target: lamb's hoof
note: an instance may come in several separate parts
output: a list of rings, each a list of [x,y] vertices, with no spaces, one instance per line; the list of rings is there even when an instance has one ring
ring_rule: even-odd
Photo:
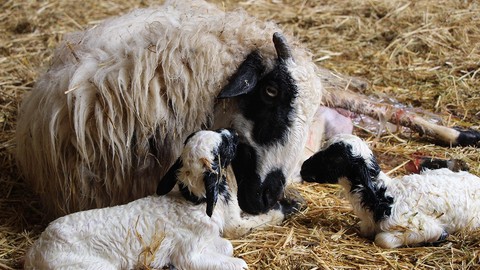
[[[177,269],[174,265],[170,264],[169,264],[165,266],[161,269],[166,270],[177,270]]]
[[[299,211],[305,209],[307,205],[307,203],[306,201],[300,193],[294,186],[295,185],[288,185],[285,189],[284,193],[283,198],[287,200],[292,200],[297,202],[298,204],[298,209]]]
[[[278,201],[278,205],[280,210],[285,217],[287,217],[296,213],[302,210],[306,207],[305,201],[304,200],[300,201],[295,198],[283,198]]]
[[[284,215],[286,217],[291,215],[299,211],[300,204],[297,201],[293,200],[285,199],[281,199],[279,202],[279,208]]]
[[[445,231],[444,230],[436,242],[438,242],[438,243],[446,241],[446,240],[449,235],[449,233]]]
[[[452,127],[456,130],[460,132],[455,145],[462,146],[473,146],[480,147],[480,131],[475,130],[471,129],[464,129],[460,127]]]
[[[435,247],[440,245],[446,242],[449,235],[449,233],[445,231],[442,232],[442,233],[436,241],[432,242],[428,242],[423,245],[426,246],[430,246]]]
[[[306,205],[306,200],[302,197],[299,191],[291,185],[288,185],[285,189],[283,196],[278,202],[276,206],[277,209],[281,210],[281,211],[284,215],[286,217],[293,214],[306,208],[307,204]]]
[[[298,191],[293,186],[289,185],[285,189],[283,196],[276,204],[273,208],[273,209],[277,209],[281,211],[284,216],[286,217],[293,214],[306,208],[306,202],[305,200]]]

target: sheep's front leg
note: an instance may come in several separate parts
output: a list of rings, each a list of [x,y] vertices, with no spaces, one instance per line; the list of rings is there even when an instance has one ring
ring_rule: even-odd
[[[213,270],[239,270],[248,269],[248,266],[244,260],[219,253],[214,250],[216,248],[205,247],[205,249],[191,252],[186,260],[182,260],[174,264],[176,268],[181,269]]]
[[[91,256],[66,252],[64,253],[57,253],[53,256],[57,257],[48,261],[42,260],[31,262],[27,262],[24,267],[24,269],[49,269],[64,270],[71,269],[99,269],[112,270],[119,269],[120,265],[111,262],[103,258],[96,256]]]
[[[273,225],[280,225],[284,219],[283,213],[279,210],[271,210],[265,214],[255,215],[245,214],[235,219],[230,221],[228,225],[225,228],[224,232],[224,236],[232,239],[239,238],[250,233],[255,230],[258,229]]]
[[[409,230],[401,232],[399,231],[388,231],[382,232],[377,234],[375,238],[375,244],[381,247],[386,248],[394,248],[402,246],[416,246],[421,245],[427,243],[433,243],[445,240],[448,234],[442,227],[438,225],[434,225],[424,230],[419,231]]]
[[[232,204],[226,214],[226,222],[224,232],[224,236],[231,238],[238,238],[247,234],[248,234],[254,230],[273,225],[279,225],[284,221],[285,217],[298,209],[298,204],[296,201],[288,200],[280,200],[274,208],[263,214],[253,215],[242,213],[238,205],[239,204]]]
[[[231,242],[224,238],[220,237],[213,239],[213,249],[214,251],[228,256],[232,256],[233,254],[233,247],[231,243]]]
[[[404,233],[396,231],[392,231],[394,232],[384,232],[378,233],[375,237],[375,244],[383,248],[393,248],[400,247],[404,245],[405,245]]]
[[[332,108],[341,108],[355,113],[369,116],[375,119],[381,117],[391,123],[407,127],[416,132],[433,138],[442,144],[457,146],[480,146],[480,131],[472,129],[465,129],[457,127],[451,128],[433,123],[418,115],[402,108],[397,108],[391,104],[375,102],[363,95],[347,91],[335,91],[335,96],[327,90],[323,97],[324,101]]]

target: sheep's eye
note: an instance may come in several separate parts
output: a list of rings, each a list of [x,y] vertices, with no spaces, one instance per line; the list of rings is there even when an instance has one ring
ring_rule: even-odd
[[[269,86],[267,86],[265,90],[266,95],[273,98],[277,96],[278,95],[278,91],[275,87]]]

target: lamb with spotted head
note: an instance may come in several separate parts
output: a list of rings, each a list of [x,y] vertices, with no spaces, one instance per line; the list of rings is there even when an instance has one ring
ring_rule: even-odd
[[[216,131],[198,131],[188,137],[181,155],[161,181],[157,191],[162,196],[154,195],[139,199],[124,205],[78,212],[59,218],[50,224],[26,254],[24,269],[133,269],[137,266],[158,269],[170,265],[180,269],[246,269],[248,265],[241,259],[232,257],[233,248],[230,242],[220,235],[239,236],[254,228],[280,223],[284,217],[280,205],[268,214],[250,216],[242,214],[236,198],[236,185],[227,169],[235,154],[238,141],[238,136],[234,130],[221,129]],[[172,190],[177,183],[178,189]]]
[[[392,179],[382,172],[372,152],[364,141],[356,136],[348,134],[341,134],[335,136],[327,142],[323,148],[303,163],[301,173],[303,180],[310,182],[340,184],[345,190],[347,199],[353,207],[353,211],[360,218],[360,231],[363,236],[370,238],[374,238],[377,245],[386,248],[393,248],[403,246],[412,246],[444,240],[449,234],[462,230],[472,230],[480,227],[480,177],[464,171],[453,172],[448,169],[426,170],[420,173]]]

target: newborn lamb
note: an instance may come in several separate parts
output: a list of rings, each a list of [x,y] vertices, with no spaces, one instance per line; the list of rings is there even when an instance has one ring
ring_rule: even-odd
[[[221,237],[224,227],[236,219],[230,217],[233,208],[238,207],[231,199],[237,195],[232,193],[231,188],[227,183],[225,169],[230,163],[235,154],[238,138],[234,131],[224,129],[216,131],[199,131],[187,138],[184,149],[180,157],[161,181],[172,186],[167,190],[160,185],[158,193],[168,193],[177,182],[181,191],[172,192],[165,196],[154,195],[119,206],[85,211],[67,215],[52,222],[28,251],[25,260],[25,269],[115,269],[160,268],[170,265],[180,269],[247,269],[247,264],[241,259],[232,257],[233,247],[229,241]],[[213,213],[218,198],[219,203]]]
[[[408,175],[398,178],[391,178],[381,171],[375,157],[364,141],[354,135],[340,134],[328,141],[322,150],[318,152],[303,163],[301,170],[302,179],[309,182],[340,184],[345,190],[348,201],[352,204],[354,213],[360,218],[360,231],[363,236],[374,238],[377,245],[386,248],[392,248],[408,245],[412,246],[444,240],[451,233],[461,230],[472,230],[480,226],[480,178],[467,172],[453,172],[447,169],[427,170],[415,175]]]

